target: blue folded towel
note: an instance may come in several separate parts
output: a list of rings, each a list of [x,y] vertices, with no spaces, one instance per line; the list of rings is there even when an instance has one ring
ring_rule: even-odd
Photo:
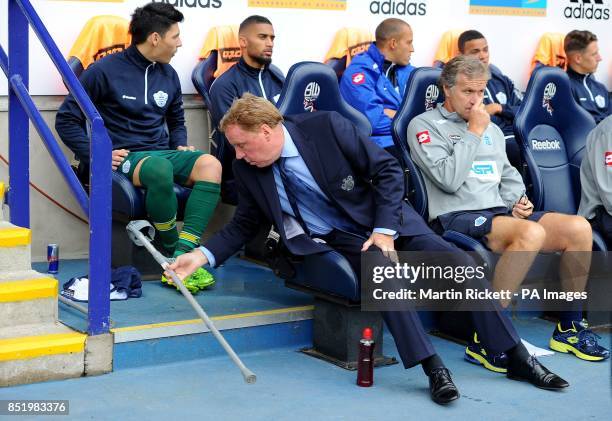
[[[110,299],[114,301],[119,300],[125,300],[129,298],[138,298],[142,296],[142,287],[141,276],[137,269],[131,266],[123,266],[111,271]],[[87,275],[72,278],[64,284],[59,294],[74,301],[83,302],[87,302],[88,298],[89,280]]]

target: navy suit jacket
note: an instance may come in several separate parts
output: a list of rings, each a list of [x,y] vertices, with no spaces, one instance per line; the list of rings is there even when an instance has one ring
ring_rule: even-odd
[[[347,217],[357,224],[364,227],[364,235],[376,228],[385,228],[397,231],[401,237],[433,233],[418,214],[404,200],[404,186],[403,173],[396,159],[358,131],[351,122],[335,112],[316,111],[318,112],[287,116],[284,123],[309,170],[321,189]],[[307,255],[330,250],[328,246],[312,241],[305,233],[287,240],[284,230],[282,212],[273,174],[272,167],[259,168],[250,165],[243,160],[235,160],[233,166],[238,188],[239,202],[233,220],[205,244],[219,264],[235,253],[258,232],[259,226],[265,222],[275,224],[284,244],[291,253],[298,255]]]

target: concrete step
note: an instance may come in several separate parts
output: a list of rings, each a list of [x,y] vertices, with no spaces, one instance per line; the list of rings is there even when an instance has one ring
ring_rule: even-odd
[[[27,270],[31,268],[31,252],[30,248],[31,240],[31,233],[29,229],[17,227],[5,221],[0,221],[0,267],[3,272],[7,272]]]
[[[36,277],[0,282],[0,325],[0,329],[13,326],[26,325],[38,323],[53,323],[57,321],[58,313],[57,295],[58,293],[58,282],[55,278],[47,277]]]
[[[75,332],[67,327],[58,323],[48,323],[0,328],[0,386],[8,386],[41,381],[79,377],[84,374],[85,366],[85,346],[87,335]]]
[[[0,273],[0,284],[4,282],[11,282],[26,279],[51,278],[51,275],[47,274],[43,274],[29,268],[25,270],[11,271],[5,271],[0,267],[1,272]]]

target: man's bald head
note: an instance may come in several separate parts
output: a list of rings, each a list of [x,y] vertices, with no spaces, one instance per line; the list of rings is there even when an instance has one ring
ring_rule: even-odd
[[[397,18],[388,18],[381,22],[378,26],[375,31],[375,36],[376,42],[379,47],[389,41],[390,39],[395,38],[397,39],[403,32],[406,28],[410,28],[407,22]]]
[[[409,64],[411,55],[414,50],[413,45],[413,34],[410,26],[403,20],[395,18],[389,18],[381,22],[376,29],[375,34],[376,42],[376,46],[383,55],[385,59],[395,64],[404,66]]]

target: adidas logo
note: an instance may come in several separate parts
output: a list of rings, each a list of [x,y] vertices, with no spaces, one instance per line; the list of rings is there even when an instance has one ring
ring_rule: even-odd
[[[568,19],[606,20],[610,19],[610,6],[607,0],[605,5],[603,0],[569,0],[570,5],[564,8],[563,15]]]
[[[542,151],[561,150],[561,144],[559,140],[545,140],[541,141],[533,139],[531,142],[532,142],[532,149],[536,151]]]

